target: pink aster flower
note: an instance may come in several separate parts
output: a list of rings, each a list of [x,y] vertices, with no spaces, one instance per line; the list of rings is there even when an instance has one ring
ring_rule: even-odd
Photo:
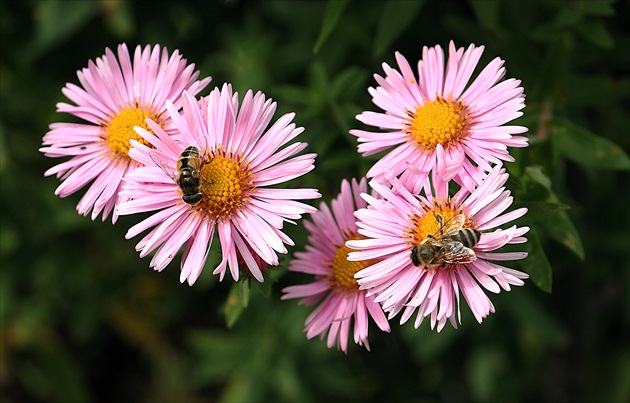
[[[148,129],[135,128],[145,143],[133,140],[129,155],[141,165],[127,175],[121,195],[130,199],[118,206],[118,213],[123,215],[158,210],[153,215],[131,228],[126,235],[128,239],[152,229],[136,246],[142,257],[157,249],[149,265],[158,271],[164,270],[184,244],[180,279],[192,285],[200,275],[216,230],[221,247],[222,260],[214,272],[222,280],[228,267],[234,280],[239,280],[239,268],[249,271],[258,281],[264,282],[262,271],[269,265],[278,265],[278,253],[287,254],[285,246],[294,244],[282,231],[283,223],[300,218],[302,214],[316,212],[315,208],[299,202],[294,199],[314,199],[321,196],[315,189],[287,189],[274,186],[303,175],[314,168],[315,154],[296,155],[307,147],[306,143],[290,142],[304,130],[291,123],[294,113],[284,115],[268,128],[277,105],[260,92],[255,95],[248,90],[239,109],[238,93],[233,93],[230,85],[224,85],[222,89],[215,88],[210,95],[197,101],[185,91],[182,112],[168,101],[167,108],[178,136],[172,137],[155,121],[147,120]],[[182,192],[180,169],[186,166],[193,166],[191,175],[198,180],[191,191]],[[196,147],[197,158],[192,158],[191,147]]]
[[[166,99],[171,100],[177,108],[181,106],[181,94],[185,90],[195,95],[210,82],[211,78],[195,81],[199,74],[176,50],[170,57],[166,48],[155,45],[153,49],[137,47],[132,61],[126,45],[118,45],[118,57],[108,48],[102,57],[88,63],[88,67],[76,72],[81,86],[68,83],[61,92],[75,104],[57,103],[57,111],[72,114],[87,123],[53,123],[43,138],[43,146],[40,150],[48,157],[59,158],[71,157],[70,159],[46,171],[45,176],[56,174],[62,181],[55,193],[63,198],[87,186],[87,190],[77,206],[78,212],[83,215],[91,214],[93,221],[101,212],[103,222],[121,200],[119,193],[122,179],[128,171],[138,165],[129,157],[130,139],[143,141],[133,129],[135,125],[147,128],[145,118],[151,118],[168,133],[172,133],[171,121],[166,114]],[[114,210],[112,219],[115,223],[118,215]]]
[[[473,191],[464,185],[450,198],[448,190],[449,182],[443,181],[444,171],[440,168],[432,175],[433,185],[426,181],[421,195],[413,195],[397,178],[392,179],[392,188],[374,180],[369,184],[383,198],[379,199],[363,194],[369,206],[356,212],[358,232],[367,238],[347,241],[347,246],[356,251],[349,253],[349,260],[355,261],[377,259],[378,262],[358,272],[355,276],[361,288],[368,291],[367,296],[376,295],[375,301],[380,302],[391,319],[402,310],[401,323],[405,323],[417,309],[415,328],[419,326],[425,317],[430,317],[431,327],[440,331],[448,319],[455,328],[461,321],[459,302],[461,292],[478,323],[495,309],[484,290],[496,293],[502,288],[508,292],[511,285],[523,285],[522,279],[528,278],[527,274],[502,266],[494,261],[507,261],[525,258],[527,254],[523,252],[495,252],[503,245],[527,242],[523,236],[530,228],[513,226],[505,229],[496,228],[526,214],[525,207],[504,213],[512,203],[510,192],[503,187],[508,177],[504,169],[497,165]]]
[[[399,175],[402,182],[415,191],[421,189],[423,177],[434,168],[439,158],[447,162],[443,180],[451,179],[464,168],[471,174],[477,172],[475,166],[489,172],[492,163],[497,164],[502,161],[514,161],[508,152],[507,147],[526,147],[528,138],[512,135],[528,131],[525,127],[504,125],[521,115],[525,97],[519,80],[511,79],[499,82],[504,75],[503,60],[496,58],[488,64],[469,85],[469,81],[485,48],[471,45],[465,52],[463,48],[456,49],[454,43],[450,42],[448,59],[445,64],[443,49],[439,46],[431,48],[424,47],[422,59],[418,62],[417,79],[406,59],[397,51],[395,55],[400,72],[383,63],[385,77],[374,75],[379,88],[369,88],[374,104],[385,112],[366,111],[357,116],[358,120],[367,125],[376,127],[381,131],[350,130],[359,140],[358,151],[366,156],[393,148],[368,171],[367,175],[380,181]]]
[[[367,182],[364,177],[359,184],[353,178],[352,185],[344,179],[338,197],[331,202],[332,211],[322,201],[319,211],[312,216],[313,222],[305,222],[305,226],[310,234],[305,252],[297,252],[288,270],[316,275],[315,281],[309,284],[286,287],[282,299],[301,298],[300,304],[313,305],[321,300],[320,304],[308,317],[305,324],[306,335],[309,339],[319,335],[323,338],[328,332],[327,343],[329,348],[336,344],[342,351],[347,352],[348,337],[354,318],[354,342],[369,349],[368,336],[368,320],[370,315],[382,331],[390,332],[389,323],[379,304],[374,301],[374,296],[366,297],[366,291],[361,291],[354,277],[356,272],[370,265],[372,261],[347,261],[349,249],[344,243],[348,240],[363,239],[357,232],[354,215],[356,208],[365,208],[366,204],[359,195],[367,190]]]

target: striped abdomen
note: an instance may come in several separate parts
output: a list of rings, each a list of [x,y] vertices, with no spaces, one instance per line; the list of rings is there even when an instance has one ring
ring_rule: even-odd
[[[448,239],[462,243],[462,245],[468,248],[473,248],[479,241],[481,232],[471,228],[464,228],[459,230],[451,232],[451,233],[444,235],[444,239]]]

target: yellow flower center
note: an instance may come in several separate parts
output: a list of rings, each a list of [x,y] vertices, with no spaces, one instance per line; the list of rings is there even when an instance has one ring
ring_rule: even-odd
[[[160,123],[161,119],[158,115],[142,108],[136,103],[135,106],[123,109],[113,117],[103,126],[105,130],[105,138],[110,148],[116,156],[128,157],[128,152],[131,147],[130,140],[133,139],[142,143],[148,146],[150,144],[134,131],[134,126],[139,126],[151,132],[146,122],[146,117]]]
[[[330,263],[332,269],[328,279],[331,284],[331,289],[336,292],[342,292],[348,294],[359,292],[359,287],[354,276],[359,271],[377,262],[376,260],[352,261],[347,260],[348,254],[352,250],[345,245],[345,241],[352,240],[364,239],[362,235],[353,234],[344,239],[344,243],[338,247],[334,257]]]
[[[252,174],[248,169],[240,156],[236,157],[219,149],[212,158],[204,164],[201,170],[200,191],[203,196],[201,201],[197,207],[202,210],[208,212],[213,215],[218,219],[231,216],[236,209],[246,202],[246,199],[253,190],[251,186],[253,182],[251,178]]]
[[[414,226],[408,230],[414,245],[424,241],[428,235],[435,235],[440,229],[440,225],[436,218],[437,214],[441,215],[446,223],[456,215],[461,213],[460,211],[454,209],[448,205],[443,205],[437,204],[427,209],[423,215],[419,216],[414,214],[411,221]]]
[[[432,151],[436,149],[437,144],[441,144],[444,148],[448,148],[452,144],[456,143],[468,134],[468,129],[470,118],[467,114],[464,103],[460,101],[447,100],[441,97],[437,97],[435,101],[427,102],[422,105],[417,107],[415,111],[406,110],[408,118],[405,124],[404,131],[412,137],[423,149]]]

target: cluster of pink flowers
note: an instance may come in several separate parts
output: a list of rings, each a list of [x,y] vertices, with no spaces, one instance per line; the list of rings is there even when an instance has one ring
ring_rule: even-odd
[[[193,284],[201,273],[216,231],[221,245],[222,261],[214,271],[222,280],[228,268],[233,280],[238,280],[243,272],[262,282],[267,265],[278,265],[278,253],[287,254],[286,246],[294,243],[282,230],[284,223],[316,211],[313,207],[295,200],[320,198],[316,189],[285,189],[274,186],[305,174],[314,168],[315,154],[298,155],[308,144],[291,141],[304,130],[291,122],[295,114],[285,114],[270,126],[277,104],[260,93],[247,92],[239,106],[239,98],[228,83],[216,88],[206,97],[194,98],[212,79],[195,80],[199,74],[176,50],[170,57],[166,48],[137,46],[132,63],[126,44],[118,46],[118,57],[110,50],[77,74],[83,88],[68,83],[62,92],[76,105],[57,104],[58,112],[67,112],[87,122],[83,124],[53,123],[44,137],[42,151],[47,157],[73,157],[49,170],[44,175],[58,174],[62,182],[56,192],[63,198],[89,185],[77,208],[80,214],[87,215],[91,209],[93,220],[101,213],[104,221],[111,212],[114,223],[119,215],[157,211],[153,215],[131,228],[127,234],[128,238],[150,231],[135,247],[143,257],[155,250],[150,266],[161,272],[184,246],[180,280]]]
[[[441,47],[424,48],[416,75],[405,58],[396,52],[399,71],[383,63],[384,77],[375,75],[378,88],[368,88],[374,102],[383,112],[366,111],[356,117],[362,123],[376,127],[378,131],[350,130],[359,140],[358,151],[366,156],[389,150],[367,173],[371,193],[367,192],[367,180],[343,182],[339,196],[331,202],[332,212],[324,203],[306,226],[311,235],[305,252],[297,253],[288,270],[315,274],[314,283],[286,287],[284,298],[302,298],[301,303],[310,305],[324,299],[307,319],[305,332],[308,338],[328,335],[328,347],[336,345],[346,353],[349,329],[354,319],[354,341],[369,348],[367,312],[382,331],[390,331],[384,312],[390,320],[401,312],[400,323],[404,323],[416,312],[415,328],[428,316],[432,327],[440,331],[448,320],[455,328],[461,321],[459,299],[462,294],[477,321],[481,322],[494,308],[484,290],[496,293],[522,283],[528,275],[493,262],[521,259],[528,255],[523,252],[493,252],[507,244],[524,243],[527,227],[497,228],[527,213],[524,208],[505,213],[513,200],[505,186],[508,176],[501,161],[513,161],[507,147],[526,147],[528,138],[513,135],[526,132],[526,127],[505,125],[522,114],[525,93],[516,79],[501,80],[505,73],[502,59],[495,59],[469,84],[484,47],[457,48],[450,42],[447,62]]]
[[[396,52],[397,70],[383,63],[385,76],[374,75],[379,87],[368,89],[379,112],[364,111],[356,118],[377,131],[350,130],[359,142],[358,151],[366,156],[388,151],[360,180],[342,181],[340,195],[317,209],[300,201],[321,198],[316,189],[277,187],[314,169],[315,154],[300,154],[308,145],[293,140],[304,130],[293,123],[294,113],[285,114],[271,123],[277,104],[260,92],[248,91],[241,100],[228,83],[213,89],[208,96],[196,98],[212,79],[197,80],[199,73],[178,53],[159,47],[137,47],[132,58],[125,44],[119,45],[117,56],[110,50],[77,73],[81,86],[68,83],[62,92],[74,104],[58,103],[58,111],[72,114],[86,123],[52,123],[40,150],[52,158],[70,158],[45,172],[62,180],[56,192],[62,198],[87,188],[77,207],[79,214],[116,221],[119,215],[153,212],[127,231],[127,239],[145,234],[135,247],[142,257],[152,254],[150,266],[161,272],[183,248],[180,280],[193,284],[202,273],[216,230],[223,258],[213,272],[222,280],[228,270],[233,281],[252,277],[263,283],[267,267],[279,265],[278,254],[287,254],[293,242],[283,231],[283,225],[310,213],[313,221],[304,221],[310,234],[305,252],[297,252],[288,270],[315,275],[314,283],[285,287],[282,299],[301,298],[300,303],[319,306],[306,318],[306,337],[327,337],[328,346],[347,351],[350,331],[356,343],[369,349],[368,332],[370,317],[382,331],[390,331],[389,320],[399,314],[403,324],[416,312],[416,328],[427,316],[439,332],[448,320],[455,328],[461,321],[459,298],[461,293],[479,323],[495,309],[484,290],[496,293],[522,283],[528,275],[493,262],[525,258],[524,252],[495,252],[506,244],[524,243],[528,228],[504,225],[526,213],[524,208],[505,213],[513,201],[505,186],[508,176],[501,162],[513,160],[507,148],[527,146],[526,128],[506,124],[521,115],[525,97],[519,80],[501,80],[506,73],[499,58],[493,60],[470,82],[484,47],[457,48],[451,41],[446,62],[442,47],[424,48],[415,73],[403,56]]]

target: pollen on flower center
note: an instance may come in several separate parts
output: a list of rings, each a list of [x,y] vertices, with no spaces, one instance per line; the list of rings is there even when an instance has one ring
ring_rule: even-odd
[[[344,244],[338,247],[334,257],[330,263],[332,270],[328,279],[331,283],[331,288],[337,292],[352,293],[360,291],[354,275],[359,271],[375,263],[375,260],[353,261],[347,260],[348,254],[352,250],[345,245],[345,241],[352,240],[363,239],[363,237],[359,235],[352,235],[344,240]]]
[[[251,172],[246,169],[240,157],[235,158],[230,155],[223,152],[219,151],[208,161],[203,166],[201,172],[200,191],[203,196],[202,200],[198,206],[201,210],[207,211],[218,219],[229,216],[240,206],[245,202],[252,190]]]
[[[455,208],[455,202],[450,200],[439,202],[434,200],[431,206],[422,205],[424,212],[419,215],[415,213],[409,218],[413,226],[407,229],[408,236],[412,239],[409,244],[413,245],[410,258],[414,266],[419,266],[429,270],[452,270],[457,271],[460,265],[473,262],[477,258],[471,248],[478,242],[480,233],[475,230],[462,230],[471,227],[473,223],[461,209]]]
[[[457,215],[463,214],[461,209],[453,207],[454,201],[440,202],[435,201],[433,206],[429,206],[425,209],[425,213],[421,215],[414,214],[411,218],[412,227],[408,229],[409,237],[412,238],[411,243],[416,245],[425,240],[430,235],[432,236],[439,232],[440,228],[441,228],[437,218],[438,215],[442,217],[444,223],[447,223]],[[472,222],[467,218],[462,228],[468,228],[472,227]]]
[[[150,131],[145,119],[149,118],[155,121],[160,121],[159,117],[155,114],[148,111],[140,107],[136,104],[135,106],[121,110],[104,125],[105,133],[105,137],[109,147],[117,156],[128,156],[129,149],[131,148],[130,139],[134,139],[148,146],[150,144],[134,131],[134,126],[139,126]]]
[[[423,149],[430,150],[434,150],[439,143],[445,148],[447,148],[452,144],[457,143],[461,138],[466,137],[470,119],[466,112],[465,104],[461,101],[447,100],[441,97],[437,97],[435,101],[427,102],[422,105],[417,107],[415,111],[407,110],[408,119],[405,122],[404,132],[408,133]]]

